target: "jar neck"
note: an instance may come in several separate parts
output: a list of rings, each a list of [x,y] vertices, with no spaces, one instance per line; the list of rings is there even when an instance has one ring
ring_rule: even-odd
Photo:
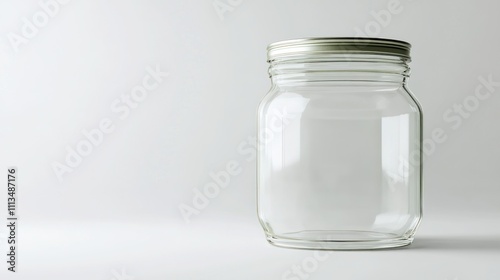
[[[379,86],[386,84],[389,86],[401,86],[405,85],[410,73],[410,69],[408,65],[408,59],[395,56],[349,54],[347,55],[334,55],[291,57],[270,61],[269,72],[273,85],[283,87],[288,85],[292,86],[298,84],[322,84],[326,83],[345,84],[361,84],[364,86],[371,84]]]

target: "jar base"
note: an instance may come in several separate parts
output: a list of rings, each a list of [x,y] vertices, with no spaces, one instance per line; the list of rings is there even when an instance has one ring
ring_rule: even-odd
[[[324,250],[360,250],[383,249],[399,247],[410,245],[413,241],[413,237],[402,237],[392,234],[368,231],[344,230],[330,230],[328,231],[303,231],[283,236],[267,235],[267,239],[270,244],[280,247],[301,249]]]

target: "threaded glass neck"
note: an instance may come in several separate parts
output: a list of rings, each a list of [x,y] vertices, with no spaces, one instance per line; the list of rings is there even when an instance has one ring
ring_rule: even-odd
[[[316,54],[314,55],[302,55],[271,60],[270,59],[269,74],[272,80],[273,84],[280,86],[299,83],[376,83],[405,84],[410,72],[408,64],[409,59],[404,57],[383,55],[363,54]]]

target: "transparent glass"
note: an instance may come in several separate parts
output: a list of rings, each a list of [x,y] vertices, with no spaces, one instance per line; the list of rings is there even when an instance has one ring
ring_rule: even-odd
[[[272,80],[272,87],[261,103],[258,110],[258,216],[269,242],[277,246],[312,249],[372,249],[404,246],[410,244],[422,215],[422,169],[421,160],[422,114],[420,106],[406,85],[409,74],[408,59],[396,56],[368,54],[316,54],[311,56],[301,55],[270,61],[269,73]]]

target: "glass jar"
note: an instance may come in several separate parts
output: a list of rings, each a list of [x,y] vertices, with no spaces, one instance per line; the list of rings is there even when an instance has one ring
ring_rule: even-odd
[[[269,242],[277,246],[313,249],[371,249],[404,246],[410,244],[422,215],[422,112],[418,102],[408,89],[406,83],[409,76],[410,44],[402,41],[373,38],[312,38],[285,41],[272,44],[268,47],[269,74],[272,81],[272,87],[261,103],[258,110],[258,159],[257,164],[258,216]]]

